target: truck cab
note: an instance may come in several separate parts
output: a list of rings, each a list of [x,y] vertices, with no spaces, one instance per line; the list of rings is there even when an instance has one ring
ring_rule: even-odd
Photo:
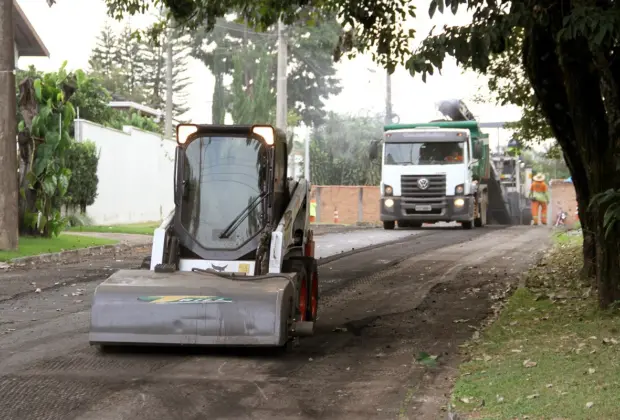
[[[477,163],[469,129],[429,127],[386,129],[383,140],[380,217],[385,229],[393,229],[396,223],[401,227],[419,227],[424,223],[458,221],[466,228],[473,227],[476,216],[476,196],[478,186],[473,169]]]

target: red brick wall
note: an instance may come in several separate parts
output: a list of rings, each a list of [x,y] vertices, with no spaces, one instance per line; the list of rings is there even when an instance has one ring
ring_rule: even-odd
[[[560,209],[567,213],[567,218],[565,221],[566,225],[571,226],[575,224],[578,220],[577,216],[575,213],[577,206],[576,195],[574,187],[572,183],[561,180],[551,180],[550,185],[551,211],[549,223],[553,225]]]
[[[362,222],[373,223],[379,222],[379,187],[373,186],[320,186],[314,185],[312,189],[317,201],[317,223],[334,223],[334,211],[338,210],[339,223],[346,224],[354,224],[359,222],[358,213],[360,188],[362,192]],[[550,184],[551,200],[549,223],[553,224],[560,208],[568,213],[566,224],[570,226],[574,225],[578,220],[575,214],[577,204],[575,191],[572,183],[567,183],[562,180],[552,180]],[[320,199],[316,193],[320,190]]]
[[[317,204],[317,222],[322,223],[333,223],[334,219],[334,211],[338,210],[339,223],[346,224],[354,224],[360,221],[358,215],[360,204],[360,189],[362,193],[361,209],[363,214],[361,222],[367,222],[374,223],[379,222],[379,197],[380,199],[379,187],[375,186],[320,186],[314,185],[312,188]]]

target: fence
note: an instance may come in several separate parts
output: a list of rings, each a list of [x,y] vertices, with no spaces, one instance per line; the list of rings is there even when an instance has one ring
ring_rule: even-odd
[[[100,155],[97,174],[99,179],[98,195],[93,205],[87,208],[87,214],[97,224],[114,224],[135,223],[162,220],[174,208],[173,195],[174,152],[176,143],[161,136],[132,127],[125,126],[123,131],[112,129],[84,120],[76,120],[76,141],[90,140],[95,143]]]

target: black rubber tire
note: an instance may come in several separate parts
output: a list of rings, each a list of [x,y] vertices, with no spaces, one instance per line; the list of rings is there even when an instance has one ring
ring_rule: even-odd
[[[141,269],[150,269],[151,261],[151,256],[148,256],[144,258],[141,264]]]
[[[462,228],[468,230],[472,229],[474,225],[475,224],[471,221],[465,221],[467,222],[462,222]]]
[[[410,227],[418,229],[422,227],[423,223],[424,222],[410,222]]]
[[[395,227],[395,222],[393,221],[384,221],[383,224],[384,229],[387,230],[393,230]]]

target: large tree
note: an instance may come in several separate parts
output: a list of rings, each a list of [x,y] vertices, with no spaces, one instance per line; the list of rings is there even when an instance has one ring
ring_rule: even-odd
[[[368,151],[371,143],[382,136],[383,128],[383,119],[382,115],[366,116],[344,115],[329,112],[323,125],[314,129],[311,135],[310,152],[310,178],[313,184],[322,185],[379,185],[381,170],[380,160],[370,160]]]
[[[333,50],[342,31],[334,15],[321,16],[314,23],[307,14],[303,19],[286,28],[289,70],[287,87],[288,99],[288,108],[295,111],[306,125],[317,125],[322,123],[326,115],[323,102],[331,96],[338,94],[341,90],[333,60]],[[192,55],[203,62],[215,76],[215,81],[212,110],[213,121],[223,122],[223,113],[230,105],[234,99],[230,91],[232,87],[224,85],[224,76],[233,74],[235,56],[245,60],[248,64],[244,82],[247,89],[257,75],[254,70],[258,68],[250,63],[259,51],[263,54],[261,60],[273,59],[273,66],[269,74],[271,87],[275,89],[276,83],[275,58],[277,46],[277,28],[273,25],[263,32],[259,32],[245,24],[242,19],[220,18],[211,32],[205,25],[201,27],[192,35]],[[244,53],[253,56],[245,58]]]
[[[580,207],[587,208],[592,198],[620,188],[620,173],[617,169],[620,153],[620,68],[618,37],[620,18],[617,1],[586,2],[574,0],[518,0],[508,1],[486,0],[455,1],[431,0],[429,14],[449,8],[455,14],[464,3],[473,14],[473,21],[468,25],[445,27],[443,33],[427,36],[417,51],[409,51],[411,33],[402,29],[401,22],[409,16],[415,17],[415,6],[407,0],[316,1],[300,0],[288,2],[233,0],[161,0],[177,20],[190,27],[206,24],[210,30],[215,26],[216,20],[232,10],[244,10],[243,15],[252,26],[269,27],[282,15],[285,22],[295,22],[309,5],[339,12],[343,22],[350,30],[342,38],[336,56],[352,51],[373,51],[376,59],[391,71],[400,61],[414,74],[421,73],[424,77],[440,68],[447,57],[454,57],[459,64],[470,63],[472,68],[486,73],[492,54],[502,53],[514,40],[514,30],[524,30],[523,67],[555,137],[562,148],[565,160],[571,171]],[[600,307],[607,307],[620,298],[620,228],[615,217],[604,218],[615,202],[599,201],[581,216],[584,228],[591,231],[596,244],[597,283]],[[111,15],[116,17],[142,12],[152,0],[106,0]]]

